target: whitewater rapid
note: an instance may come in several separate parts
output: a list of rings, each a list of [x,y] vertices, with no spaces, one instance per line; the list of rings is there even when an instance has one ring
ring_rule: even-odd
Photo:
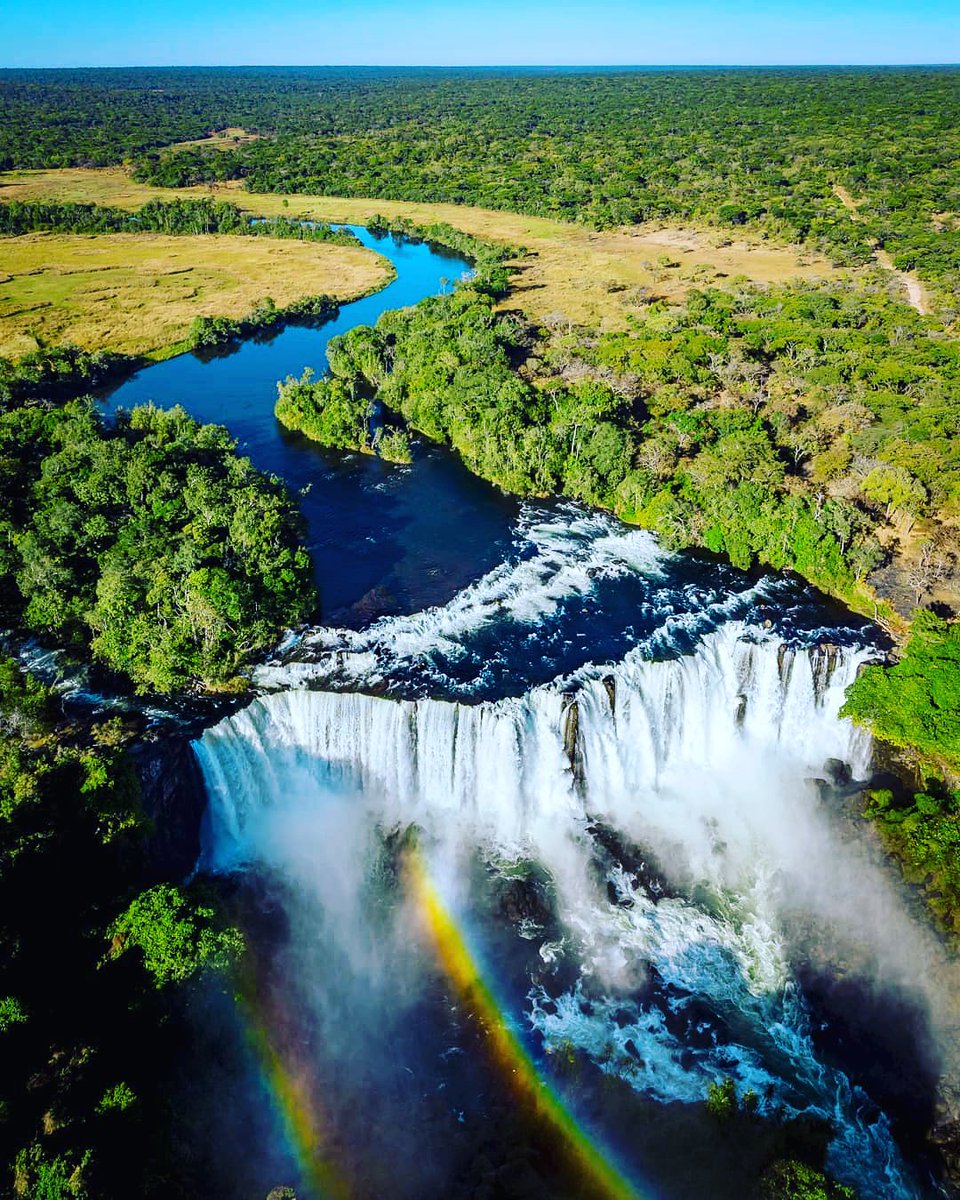
[[[838,715],[845,691],[875,649],[862,625],[829,625],[819,605],[782,580],[750,580],[716,567],[694,582],[649,536],[601,517],[565,510],[529,517],[514,557],[440,609],[381,621],[364,632],[317,630],[291,637],[280,656],[258,674],[262,693],[249,707],[208,730],[195,746],[210,796],[204,865],[224,872],[261,864],[309,881],[303,832],[326,811],[348,811],[351,830],[418,828],[435,878],[453,908],[471,919],[470,862],[479,855],[492,872],[534,863],[550,880],[558,928],[527,918],[517,935],[536,944],[546,978],[529,978],[519,1020],[547,1052],[570,1044],[653,1100],[701,1102],[709,1084],[730,1077],[759,1097],[761,1111],[824,1116],[835,1124],[829,1166],[867,1199],[921,1196],[895,1145],[887,1115],[815,1048],[810,1010],[796,979],[797,961],[869,972],[872,980],[931,1005],[920,984],[936,951],[907,915],[870,854],[837,816],[826,779],[865,779],[872,755],[868,736]],[[361,886],[360,877],[337,863],[338,891]],[[623,622],[623,591],[630,595],[630,620]]]

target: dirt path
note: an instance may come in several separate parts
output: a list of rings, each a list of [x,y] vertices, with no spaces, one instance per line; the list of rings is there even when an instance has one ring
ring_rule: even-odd
[[[920,315],[928,315],[929,309],[922,286],[915,273],[902,271],[897,269],[889,253],[885,249],[874,248],[874,257],[880,266],[894,277],[905,291],[910,304]],[[859,214],[859,202],[855,200],[848,191],[839,185],[834,185],[833,192],[852,215],[853,219],[859,223],[862,219]]]

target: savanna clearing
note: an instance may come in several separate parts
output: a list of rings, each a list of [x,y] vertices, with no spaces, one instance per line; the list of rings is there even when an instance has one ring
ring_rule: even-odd
[[[281,308],[304,296],[327,294],[344,302],[380,288],[390,281],[391,270],[385,260],[365,249],[315,242],[229,236],[170,236],[150,234],[73,235],[39,233],[0,240],[0,356],[17,358],[45,345],[70,343],[89,350],[106,348],[131,355],[161,357],[182,343],[195,316],[244,317],[267,295]]]
[[[458,205],[246,192],[237,182],[176,189],[138,184],[120,168],[95,169],[73,168],[0,173],[0,200],[56,200],[136,209],[151,199],[210,196],[229,200],[254,215],[299,217],[326,222],[366,223],[375,214],[426,224],[445,222],[475,236],[526,248],[529,254],[519,263],[505,307],[519,307],[535,321],[556,316],[610,330],[624,327],[630,309],[655,296],[679,302],[692,287],[708,285],[724,286],[735,280],[767,285],[792,279],[836,281],[852,274],[832,266],[826,258],[797,247],[776,246],[757,235],[732,239],[722,231],[650,224],[600,232],[556,220]]]

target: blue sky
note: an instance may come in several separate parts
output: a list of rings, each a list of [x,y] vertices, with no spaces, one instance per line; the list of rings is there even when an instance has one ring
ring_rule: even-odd
[[[166,0],[149,4],[109,0],[5,0],[0,5],[0,66],[220,64],[558,64],[653,64],[942,63],[960,61],[960,0],[678,0],[554,0],[450,0],[300,0],[292,5],[240,0],[226,4],[212,0]]]

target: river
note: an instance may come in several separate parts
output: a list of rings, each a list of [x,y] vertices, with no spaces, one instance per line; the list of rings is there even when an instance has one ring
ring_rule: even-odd
[[[411,468],[323,452],[282,432],[271,414],[277,378],[322,364],[328,337],[433,292],[465,265],[433,248],[359,233],[397,266],[398,280],[320,329],[290,328],[207,361],[189,355],[146,369],[113,393],[111,405],[182,403],[197,418],[226,424],[255,463],[302,491],[325,622],[291,636],[257,672],[258,699],[204,732],[194,745],[208,795],[200,870],[221,878],[253,944],[252,964],[235,1005],[213,997],[185,1111],[214,1196],[262,1195],[280,1183],[307,1195],[375,1197],[741,1197],[770,1158],[821,1144],[830,1168],[868,1200],[936,1195],[917,1150],[931,1122],[947,1012],[938,944],[911,916],[851,809],[855,782],[871,772],[870,740],[838,716],[845,689],[876,650],[875,631],[789,578],[745,575],[708,556],[668,554],[651,535],[571,504],[519,505],[470,477],[448,453],[418,444]],[[708,1089],[732,1078],[745,1109],[725,1119],[704,1109]]]
[[[386,611],[407,611],[447,600],[479,571],[495,564],[506,542],[519,506],[470,475],[451,454],[436,448],[420,448],[416,470],[399,470],[370,455],[331,453],[282,428],[273,415],[277,381],[308,366],[322,372],[326,368],[325,349],[330,339],[359,324],[373,324],[382,312],[411,305],[448,287],[470,267],[462,257],[435,246],[349,227],[362,243],[393,262],[397,277],[384,290],[344,306],[323,326],[286,325],[209,355],[185,354],[141,370],[109,395],[110,409],[151,402],[167,406],[182,404],[197,420],[225,425],[258,468],[281,477],[299,497],[307,523],[306,543],[313,558],[325,620],[354,625]]]

